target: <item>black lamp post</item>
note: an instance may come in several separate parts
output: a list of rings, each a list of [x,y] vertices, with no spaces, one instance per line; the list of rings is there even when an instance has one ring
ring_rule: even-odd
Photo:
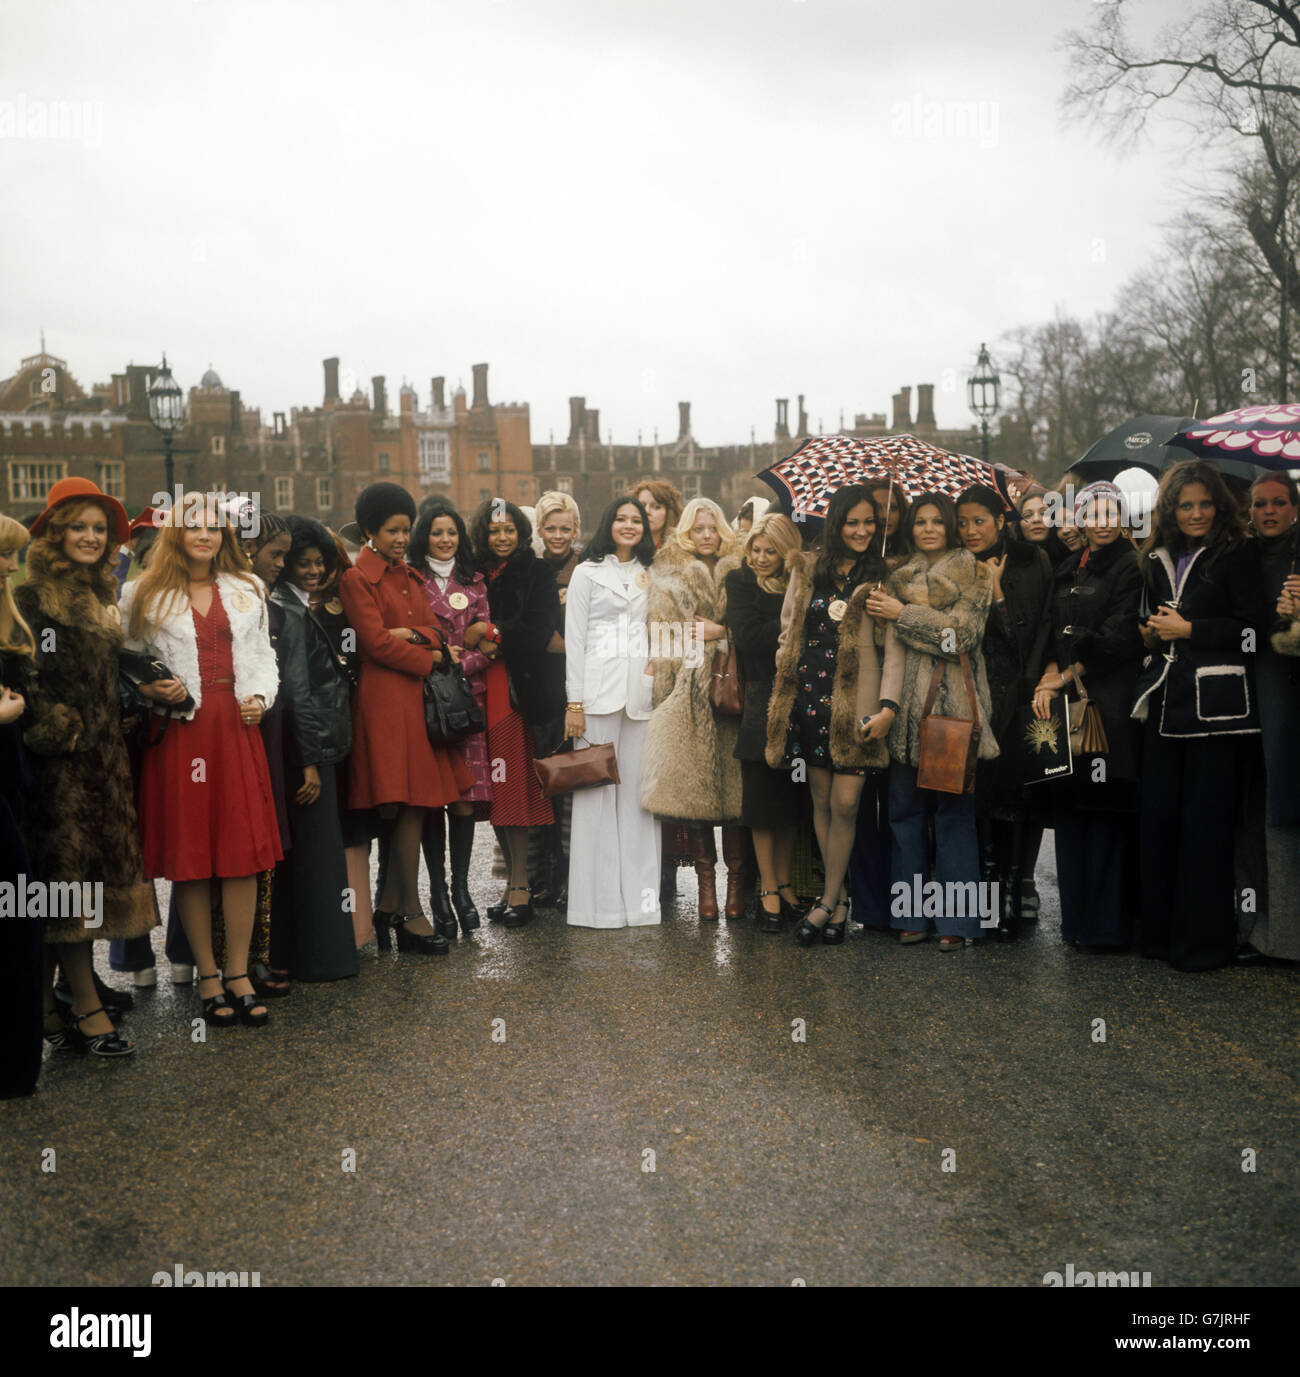
[[[995,370],[986,345],[982,343],[976,364],[976,371],[967,379],[968,405],[981,423],[982,443],[982,459],[989,463],[989,423],[1000,409],[1000,378]]]
[[[174,490],[174,463],[173,454],[174,434],[184,425],[184,407],[182,391],[172,376],[164,354],[161,365],[149,388],[148,401],[150,420],[163,436],[166,474],[166,489],[170,498]]]

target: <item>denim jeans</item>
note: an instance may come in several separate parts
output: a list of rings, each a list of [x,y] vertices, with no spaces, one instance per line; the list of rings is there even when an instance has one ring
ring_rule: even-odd
[[[941,915],[928,919],[912,911],[917,876],[922,884],[931,878],[942,884],[978,885],[980,878],[979,855],[972,794],[955,795],[917,788],[917,768],[894,761],[889,776],[889,817],[891,833],[891,880],[897,900],[891,895],[891,925],[896,929],[925,932],[932,924],[940,934],[977,939],[984,935],[978,911],[971,913],[969,905],[964,905],[966,916],[956,917],[957,906],[940,902]],[[933,876],[927,873],[927,813],[933,813],[936,850]],[[906,899],[897,887],[907,885]],[[967,887],[964,897],[979,892]],[[902,905],[903,913],[893,911]]]

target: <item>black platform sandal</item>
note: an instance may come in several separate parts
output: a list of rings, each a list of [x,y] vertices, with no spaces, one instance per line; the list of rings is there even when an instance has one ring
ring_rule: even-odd
[[[820,939],[825,925],[817,925],[811,921],[812,914],[820,909],[826,913],[828,923],[832,915],[832,910],[820,901],[810,908],[803,918],[795,934],[796,939],[801,946],[809,947]]]
[[[241,1022],[248,1026],[266,1026],[269,1022],[269,1012],[256,994],[239,995],[229,990],[229,984],[236,980],[249,978],[246,973],[223,979],[223,984],[229,997],[234,1000],[234,1007]],[[260,1014],[253,1011],[260,1007]]]
[[[219,1028],[233,1027],[237,1021],[237,1015],[223,988],[219,994],[205,999],[200,995],[204,1019],[208,1026]],[[198,975],[196,983],[196,990],[206,980],[222,980],[221,973],[217,972],[209,975]]]
[[[835,906],[834,914],[838,914],[841,909],[845,910],[845,917],[836,922],[833,915],[822,928],[822,942],[826,945],[841,945],[845,939],[847,923],[847,912],[849,905],[848,900],[842,900]]]
[[[781,932],[782,924],[784,905],[780,904],[780,897],[779,890],[760,891],[757,896],[759,917],[758,930],[765,932]],[[778,911],[774,913],[768,912],[762,902],[763,898],[773,896],[778,897],[779,904]]]
[[[111,1019],[107,1009],[100,1007],[74,1018],[74,1025],[69,1030],[71,1037],[71,1045],[80,1052],[108,1058],[126,1056],[134,1053],[135,1048],[134,1044],[122,1038],[115,1028],[110,1032],[93,1035],[86,1035],[75,1025],[98,1014],[103,1014]]]

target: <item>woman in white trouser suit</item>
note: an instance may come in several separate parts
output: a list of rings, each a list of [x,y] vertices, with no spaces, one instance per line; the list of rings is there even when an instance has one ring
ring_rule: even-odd
[[[647,674],[646,588],[655,551],[644,510],[634,498],[618,498],[606,510],[569,583],[565,631],[567,696],[566,737],[614,745],[620,782],[573,793],[567,917],[570,925],[607,928],[659,923],[660,829],[655,818],[641,808],[639,800],[642,749],[652,704],[653,678]]]

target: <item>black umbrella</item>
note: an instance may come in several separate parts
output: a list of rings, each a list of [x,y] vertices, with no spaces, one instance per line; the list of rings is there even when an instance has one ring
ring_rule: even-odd
[[[1092,480],[1100,479],[1111,480],[1126,467],[1141,467],[1159,477],[1168,466],[1189,458],[1188,448],[1181,446],[1178,439],[1187,429],[1206,424],[1189,417],[1147,415],[1122,423],[1096,442],[1070,469]],[[1263,470],[1261,466],[1242,459],[1214,454],[1212,458],[1224,475],[1251,483]]]

